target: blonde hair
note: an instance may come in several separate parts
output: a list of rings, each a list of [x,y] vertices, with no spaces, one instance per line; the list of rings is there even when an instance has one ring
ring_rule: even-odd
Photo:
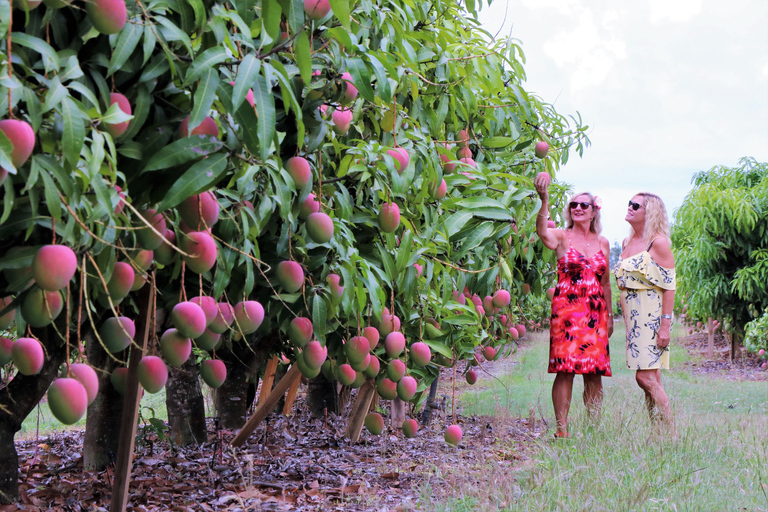
[[[654,238],[659,235],[670,238],[670,231],[667,211],[664,203],[660,197],[654,194],[645,192],[641,192],[634,195],[633,197],[640,196],[644,198],[645,217],[645,221],[642,235],[642,239],[645,245],[649,245]],[[629,238],[631,239],[635,234],[634,228],[630,226]]]
[[[570,214],[570,208],[569,203],[576,197],[584,195],[588,196],[590,200],[590,203],[595,214],[590,223],[590,231],[598,235],[602,232],[601,215],[600,209],[596,208],[594,204],[595,196],[588,192],[581,192],[583,193],[573,194],[566,203],[563,215],[566,221],[567,230],[568,229],[572,228],[574,224]]]

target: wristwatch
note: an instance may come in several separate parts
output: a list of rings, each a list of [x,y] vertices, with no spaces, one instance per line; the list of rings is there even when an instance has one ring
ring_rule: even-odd
[[[662,313],[661,318],[666,319],[672,319],[672,315],[670,314],[663,314]]]

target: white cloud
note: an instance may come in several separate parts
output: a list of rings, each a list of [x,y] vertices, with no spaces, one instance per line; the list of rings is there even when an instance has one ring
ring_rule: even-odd
[[[665,22],[673,22],[682,23],[690,20],[701,12],[702,8],[702,0],[649,0],[650,8],[650,22],[655,25]]]

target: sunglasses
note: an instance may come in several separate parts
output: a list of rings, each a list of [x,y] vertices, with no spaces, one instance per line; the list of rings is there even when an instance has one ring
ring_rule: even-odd
[[[629,207],[633,209],[633,211],[635,211],[640,210],[638,209],[644,206],[640,204],[632,201],[633,200],[629,200],[628,204],[628,208]]]
[[[593,204],[586,202],[581,202],[573,201],[569,203],[569,205],[570,209],[574,209],[578,206],[579,206],[584,210],[588,209]]]

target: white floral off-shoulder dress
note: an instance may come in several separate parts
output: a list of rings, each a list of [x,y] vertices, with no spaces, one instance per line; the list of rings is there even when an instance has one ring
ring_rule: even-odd
[[[675,269],[659,266],[647,250],[633,256],[619,260],[613,269],[621,295],[621,304],[626,325],[626,352],[627,368],[633,370],[658,369],[669,369],[669,346],[661,350],[655,345],[661,321],[662,295],[663,290],[674,290],[676,286]]]

